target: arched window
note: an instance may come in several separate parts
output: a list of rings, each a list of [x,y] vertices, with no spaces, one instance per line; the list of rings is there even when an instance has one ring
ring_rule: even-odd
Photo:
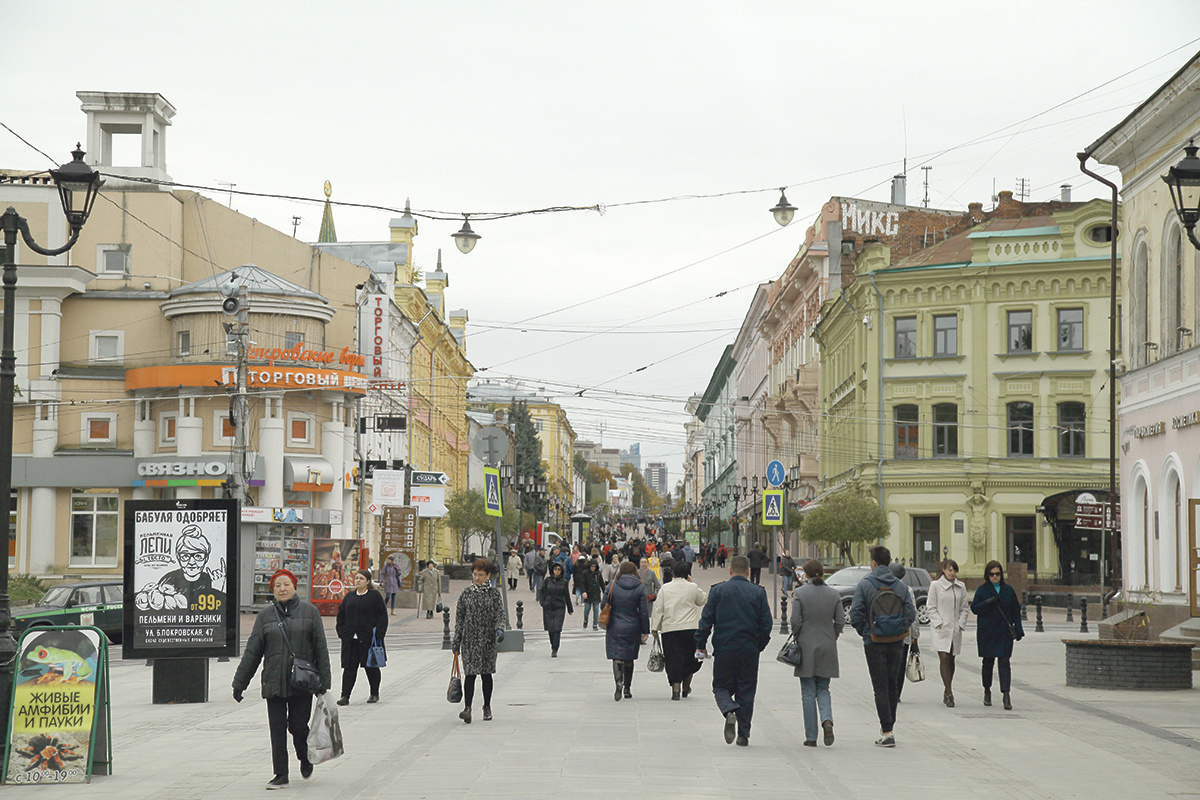
[[[915,459],[919,457],[919,443],[918,439],[919,425],[918,409],[916,405],[905,404],[896,406],[894,410],[895,426],[895,459]]]
[[[1148,340],[1148,297],[1147,293],[1148,277],[1148,249],[1144,241],[1138,245],[1134,263],[1134,268],[1130,285],[1132,302],[1130,312],[1130,340],[1126,348],[1128,352],[1131,366],[1144,366],[1148,361],[1145,344]]]
[[[1033,403],[1021,401],[1007,404],[1008,456],[1030,456],[1034,455]]]
[[[1160,345],[1166,353],[1179,352],[1184,341],[1183,323],[1184,318],[1184,287],[1185,277],[1183,263],[1182,232],[1178,225],[1172,225],[1165,238],[1163,256],[1163,304],[1165,329],[1162,333]]]

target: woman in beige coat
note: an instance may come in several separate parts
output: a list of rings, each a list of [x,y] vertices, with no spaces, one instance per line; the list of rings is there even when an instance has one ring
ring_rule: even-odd
[[[701,662],[695,659],[695,635],[702,611],[709,596],[693,582],[690,576],[690,564],[680,563],[674,566],[674,579],[661,587],[657,600],[653,605],[651,617],[651,629],[655,635],[661,637],[667,677],[672,689],[672,700],[678,700],[690,694],[692,676],[701,668]]]
[[[944,685],[944,705],[954,708],[952,685],[955,668],[955,658],[961,652],[962,636],[969,618],[969,596],[965,584],[957,579],[958,563],[948,558],[941,566],[942,575],[930,585],[927,603],[931,625],[931,639],[939,657],[940,674]]]

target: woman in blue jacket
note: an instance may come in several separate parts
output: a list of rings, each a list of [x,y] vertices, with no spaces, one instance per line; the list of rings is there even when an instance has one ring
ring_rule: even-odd
[[[1020,618],[1020,603],[1014,590],[1004,582],[1002,565],[996,559],[987,563],[984,574],[986,582],[977,588],[970,610],[977,615],[977,651],[982,660],[982,682],[984,690],[984,706],[991,706],[991,691],[994,663],[999,660],[999,678],[1004,710],[1012,710],[1010,697],[1011,679],[1011,668],[1010,661],[1013,650],[1013,641],[1023,639],[1024,634]]]

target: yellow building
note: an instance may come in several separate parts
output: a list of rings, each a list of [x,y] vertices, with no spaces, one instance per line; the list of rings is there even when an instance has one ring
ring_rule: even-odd
[[[888,515],[892,556],[930,568],[947,556],[958,561],[965,576],[980,577],[987,560],[1026,563],[1031,579],[1094,583],[1100,572],[1099,534],[1074,528],[1074,498],[1080,491],[1106,488],[1108,472],[1108,329],[1110,205],[1105,202],[1023,204],[1003,191],[997,210],[985,213],[975,203],[969,212],[979,225],[893,264],[886,245],[868,245],[855,260],[855,282],[824,303],[816,334],[821,347],[820,470],[822,492],[850,489],[879,503]]]

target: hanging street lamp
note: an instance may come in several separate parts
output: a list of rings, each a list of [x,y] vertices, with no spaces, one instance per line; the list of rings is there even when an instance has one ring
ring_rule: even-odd
[[[1200,243],[1195,234],[1195,228],[1200,219],[1200,159],[1197,155],[1198,148],[1194,143],[1194,139],[1190,139],[1185,148],[1185,157],[1176,165],[1170,168],[1162,179],[1169,187],[1174,208],[1186,232],[1187,237],[1194,247],[1200,250]]]

